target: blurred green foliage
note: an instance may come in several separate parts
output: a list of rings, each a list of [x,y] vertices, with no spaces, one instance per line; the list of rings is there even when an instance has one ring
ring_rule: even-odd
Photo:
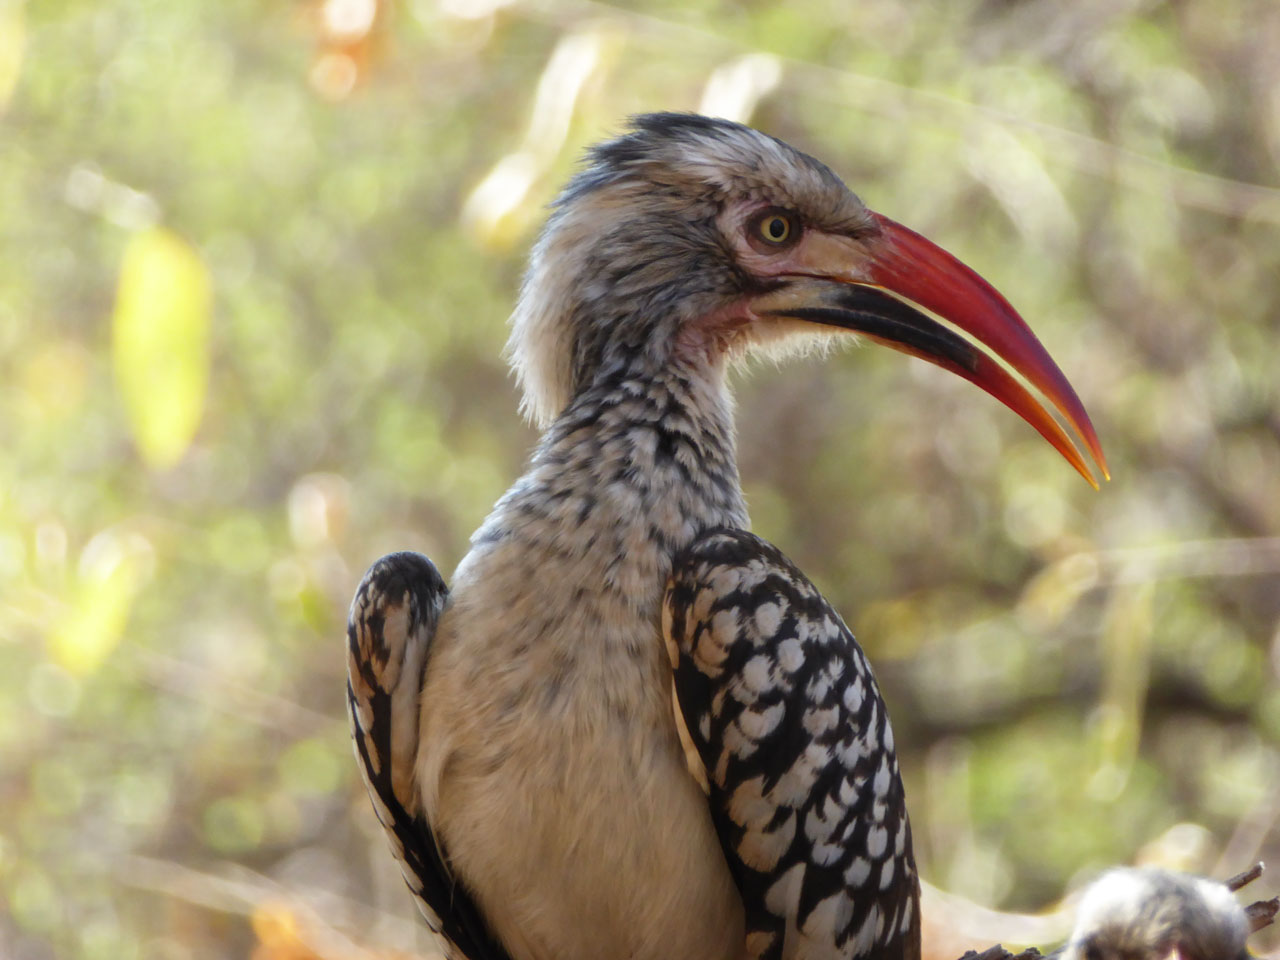
[[[1280,407],[1280,7],[1270,0],[1075,3],[1029,0],[588,3],[583,0],[320,0],[262,5],[244,0],[0,0],[0,865],[0,955],[16,958],[304,957],[292,932],[299,903],[368,943],[412,945],[411,909],[363,796],[344,729],[342,629],[346,602],[364,566],[389,549],[419,548],[448,570],[533,443],[499,353],[526,249],[547,202],[583,147],[638,110],[699,108],[745,119],[827,160],[876,208],[930,235],[987,275],[1024,312],[1077,387],[1101,433],[1116,479],[1095,494],[1024,424],[958,379],[874,348],[740,379],[741,463],[758,530],[787,550],[841,608],[877,664],[893,712],[926,879],[992,905],[1033,910],[1097,867],[1145,855],[1221,876],[1280,853]]]

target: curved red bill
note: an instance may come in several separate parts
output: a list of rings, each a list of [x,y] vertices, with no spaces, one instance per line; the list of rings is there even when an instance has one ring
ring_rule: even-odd
[[[1070,384],[1026,323],[1001,294],[984,279],[952,255],[915,232],[882,215],[872,213],[882,235],[867,243],[869,258],[865,270],[869,281],[928,309],[962,329],[987,346],[1038,389],[1059,411],[1081,438],[1105,479],[1111,478],[1097,435],[1083,406]],[[1048,414],[1027,396],[1025,401],[1010,387],[1017,384],[994,363],[970,379],[1011,407],[1051,441],[1088,478],[1079,454],[1072,448],[1070,454],[1047,429]]]

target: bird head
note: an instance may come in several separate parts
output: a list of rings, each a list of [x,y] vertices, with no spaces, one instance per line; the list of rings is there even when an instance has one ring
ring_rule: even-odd
[[[1105,873],[1085,891],[1078,908],[1075,929],[1063,952],[1063,960],[1249,960],[1246,944],[1250,924],[1245,912],[1225,885],[1202,878],[1155,868],[1116,868]]]
[[[1097,486],[1072,436],[1023,385],[978,346],[917,308],[932,311],[987,347],[1040,391],[1080,438],[1104,477],[1108,475],[1097,436],[1076,393],[1023,320],[993,287],[951,255],[907,228],[871,210],[824,164],[771,136],[729,121],[684,114],[653,114],[634,117],[627,132],[590,150],[586,163],[558,197],[536,245],[513,318],[508,352],[522,388],[525,413],[544,426],[599,377],[679,366],[691,374],[717,374],[727,361],[751,350],[806,341],[803,334],[854,333],[944,367],[985,389],[1028,421],[1089,481]]]

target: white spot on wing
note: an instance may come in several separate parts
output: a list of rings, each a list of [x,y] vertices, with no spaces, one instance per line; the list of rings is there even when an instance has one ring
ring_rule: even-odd
[[[810,797],[818,772],[826,766],[830,759],[829,750],[819,744],[809,744],[777,783],[772,793],[778,804],[797,807]]]
[[[799,641],[794,638],[789,638],[778,645],[778,661],[783,670],[792,674],[804,664],[804,653],[803,648]]]
[[[836,727],[839,721],[839,714],[837,708],[833,707],[826,710],[810,710],[805,713],[803,723],[805,730],[813,737],[820,737]]]
[[[895,859],[889,858],[881,865],[880,880],[879,886],[882,891],[888,889],[893,880],[895,873]]]
[[[824,809],[821,814],[816,810],[809,811],[805,818],[805,835],[811,841],[810,860],[820,866],[827,866],[838,861],[844,852],[842,846],[831,842],[831,835],[836,823],[828,818],[830,811]]]
[[[763,796],[763,777],[757,777],[744,782],[733,792],[728,811],[731,818],[746,829],[738,851],[744,863],[753,869],[769,871],[775,868],[782,855],[790,848],[796,829],[795,815],[790,813],[776,829],[766,829],[776,810],[774,803]]]
[[[781,611],[777,603],[763,603],[755,610],[755,626],[761,638],[768,639],[776,636],[781,622]]]
[[[716,597],[726,597],[737,590],[741,582],[740,570],[736,567],[726,566],[716,570],[710,581],[710,593]]]
[[[778,703],[761,711],[751,710],[745,710],[740,716],[737,722],[745,735],[757,741],[771,734],[777,727],[785,715],[786,709],[785,703]]]
[[[872,906],[854,938],[854,948],[851,955],[860,956],[870,953],[871,949],[879,935],[883,922],[880,904],[872,904]]]
[[[807,916],[801,928],[803,933],[814,940],[822,943],[835,942],[835,934],[847,926],[852,916],[853,904],[849,897],[843,892],[839,892],[819,902]]]
[[[773,883],[765,894],[765,907],[771,913],[777,916],[793,918],[804,873],[804,865],[795,864]]]
[[[870,828],[867,835],[867,851],[872,858],[879,859],[884,856],[888,846],[888,837],[887,830],[881,826]]]
[[[859,792],[856,785],[851,776],[847,776],[841,780],[839,788],[839,796],[842,803],[847,806],[852,806],[856,800]]]
[[[844,706],[851,712],[857,713],[861,708],[865,694],[865,690],[863,679],[859,676],[854,682],[845,688],[843,699]]]
[[[855,857],[849,866],[845,871],[844,876],[846,883],[851,887],[857,889],[864,886],[870,874],[871,866],[870,861],[863,857]]]
[[[742,681],[746,688],[755,695],[774,689],[773,666],[772,661],[763,655],[757,655],[749,660],[744,666],[742,672]]]
[[[887,796],[891,781],[891,774],[886,755],[882,757],[873,782],[873,790],[876,797],[881,798]]]

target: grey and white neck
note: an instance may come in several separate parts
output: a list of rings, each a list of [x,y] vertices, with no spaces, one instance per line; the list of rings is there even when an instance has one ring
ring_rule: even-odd
[[[702,531],[717,526],[747,527],[748,519],[737,473],[731,403],[720,371],[677,364],[657,372],[623,368],[601,372],[547,429],[525,474],[502,499],[474,539],[475,546],[512,536],[548,541],[561,549],[591,551],[600,561],[608,585],[615,586],[613,573],[641,548],[671,556]],[[656,598],[663,588],[661,579],[630,596]],[[614,543],[598,542],[612,530]],[[573,536],[574,531],[589,531],[591,536]]]

